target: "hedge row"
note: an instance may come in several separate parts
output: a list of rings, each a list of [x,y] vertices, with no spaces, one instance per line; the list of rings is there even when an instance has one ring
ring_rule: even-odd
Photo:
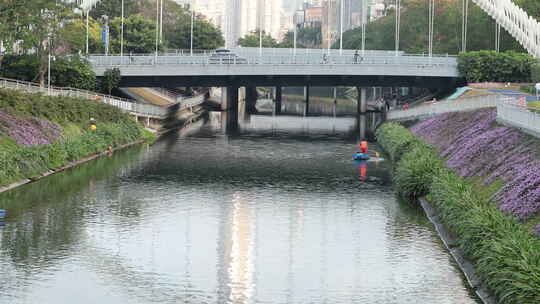
[[[461,53],[458,57],[458,69],[463,77],[469,82],[531,82],[531,72],[534,71],[536,76],[537,69],[532,67],[537,63],[533,57],[527,54],[511,51],[505,52],[487,51],[478,51]]]
[[[400,195],[411,200],[424,196],[429,195],[438,208],[443,222],[457,237],[460,245],[469,259],[473,262],[478,273],[501,303],[516,303],[525,304],[540,303],[540,241],[531,235],[523,225],[513,218],[502,213],[490,199],[490,195],[473,182],[460,177],[453,171],[445,167],[443,160],[435,151],[405,128],[395,123],[387,123],[377,130],[377,138],[382,147],[388,151],[391,159],[396,162],[395,182]]]

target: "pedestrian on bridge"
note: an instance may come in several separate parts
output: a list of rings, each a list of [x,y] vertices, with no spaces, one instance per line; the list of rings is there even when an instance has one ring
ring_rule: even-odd
[[[358,62],[359,54],[357,49],[354,54],[354,63],[357,64]]]

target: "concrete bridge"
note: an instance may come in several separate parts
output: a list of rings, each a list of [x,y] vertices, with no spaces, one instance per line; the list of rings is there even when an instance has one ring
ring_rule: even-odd
[[[121,86],[198,86],[215,87],[232,86],[354,86],[367,87],[380,86],[390,86],[440,88],[459,85],[462,81],[458,71],[456,58],[451,56],[432,57],[419,55],[408,55],[392,52],[365,51],[355,55],[355,51],[347,50],[339,54],[334,50],[335,54],[323,52],[324,50],[305,50],[296,52],[292,49],[282,49],[278,51],[271,49],[265,49],[260,53],[256,53],[252,50],[236,49],[231,51],[239,56],[226,61],[207,53],[193,56],[172,54],[158,55],[106,56],[93,55],[88,57],[97,75],[101,77],[107,69],[119,68],[123,76]]]
[[[121,87],[137,87],[142,86],[151,87],[168,86],[172,87],[185,86],[223,87],[222,102],[222,110],[238,110],[239,88],[245,87],[246,92],[252,92],[256,86],[275,86],[275,101],[276,113],[280,112],[282,99],[282,88],[286,86],[304,86],[305,110],[309,111],[309,92],[311,86],[350,86],[359,88],[358,99],[358,113],[367,113],[366,87],[409,87],[442,88],[460,86],[463,82],[458,71],[456,58],[448,55],[435,57],[419,55],[406,55],[401,52],[344,50],[340,52],[317,49],[268,49],[241,48],[230,50],[235,55],[225,56],[216,56],[211,53],[194,55],[175,54],[114,56],[102,56],[94,55],[87,57],[97,75],[102,76],[107,69],[119,68],[122,75]],[[254,94],[246,94],[246,101],[253,104]]]

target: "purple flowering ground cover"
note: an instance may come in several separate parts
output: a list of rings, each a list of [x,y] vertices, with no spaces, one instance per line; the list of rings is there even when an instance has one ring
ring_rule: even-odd
[[[502,186],[493,197],[502,211],[509,213],[521,220],[527,220],[540,214],[540,141],[513,128],[503,126],[496,124],[496,109],[485,109],[473,112],[444,114],[416,124],[411,128],[412,132],[437,148],[442,156],[447,159],[447,167],[455,169],[460,176],[468,178],[478,178],[486,184],[490,184],[498,180],[502,181]],[[538,224],[532,233],[540,233],[540,224]]]
[[[0,135],[4,135],[9,137],[15,141],[20,146],[30,147],[33,146],[49,144],[61,137],[62,133],[62,128],[58,125],[50,121],[33,118],[22,118],[11,115],[3,111],[0,111]]]

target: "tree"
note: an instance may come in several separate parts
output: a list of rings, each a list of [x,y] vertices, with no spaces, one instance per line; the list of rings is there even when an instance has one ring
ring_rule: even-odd
[[[90,63],[86,60],[78,56],[72,56],[68,57],[57,57],[51,61],[51,84],[57,86],[68,87],[91,90],[95,89],[96,80],[96,76],[91,67]],[[39,58],[33,55],[8,55],[5,57],[4,64],[0,69],[0,76],[10,78],[26,81],[34,81],[39,69]]]
[[[193,48],[196,49],[206,50],[219,48],[224,45],[224,40],[220,30],[210,23],[198,16],[194,21],[193,34]],[[191,45],[191,26],[190,22],[179,22],[174,27],[175,29],[171,31],[167,31],[164,35],[169,47],[177,49],[190,49]]]
[[[108,0],[106,1],[98,1],[94,8],[90,9],[90,15],[93,19],[98,20],[104,15],[108,16],[111,19],[118,17],[121,17],[122,0]],[[128,16],[140,13],[142,7],[150,1],[146,0],[124,0],[124,16]]]
[[[51,81],[55,86],[69,87],[88,90],[94,90],[96,87],[96,74],[92,69],[90,63],[84,58],[77,56],[72,56],[70,57],[56,58],[51,67]]]
[[[462,11],[461,2],[452,0],[437,0],[435,16],[436,22],[434,28],[434,53],[443,54],[456,54],[461,51]],[[403,6],[401,16],[400,50],[410,53],[428,53],[428,8],[424,0],[410,0],[406,2],[402,1]],[[475,5],[470,5],[469,12],[467,50],[494,49],[495,23],[485,12]],[[395,50],[395,8],[389,8],[387,16],[372,22],[368,23],[366,31],[366,49],[387,50]],[[361,45],[361,29],[357,28],[344,33],[344,47],[350,49],[359,49]],[[501,50],[512,50],[523,51],[523,49],[504,29],[501,34]],[[537,0],[520,0],[533,10],[540,5]],[[339,40],[333,47],[339,47]]]
[[[278,43],[276,47],[281,48],[294,48],[294,32],[292,31],[288,31],[290,32],[287,32],[282,42]],[[296,47],[299,48],[305,48],[305,46],[301,43],[299,37],[298,38],[298,33],[297,31],[297,36]]]
[[[55,54],[59,54],[64,53],[68,54],[77,53],[86,53],[86,21],[82,19],[78,19],[64,25],[64,27],[59,31]],[[101,28],[99,22],[89,17],[89,53],[103,53],[104,47],[101,38]]]
[[[167,13],[163,16],[163,35],[168,47],[176,49],[190,49],[191,45],[191,11],[189,7],[184,7],[174,2],[164,2],[164,9]],[[215,49],[224,45],[224,40],[221,30],[206,20],[203,15],[195,14],[193,29],[193,49]]]
[[[258,30],[254,30],[256,31],[253,31],[249,34],[239,39],[238,44],[243,47],[259,47],[260,45],[260,31]],[[276,41],[271,35],[267,34],[263,31],[262,34],[262,47],[270,48],[278,46]]]
[[[3,1],[0,5],[0,23],[4,25],[0,28],[2,37],[7,36],[8,45],[12,42],[17,42],[17,45],[24,51],[32,50],[39,60],[38,75],[37,77],[41,85],[44,85],[45,76],[47,69],[49,52],[54,49],[55,43],[62,25],[75,18],[74,9],[74,5],[63,1],[49,0],[18,0],[16,1]]]
[[[124,23],[124,53],[151,53],[155,52],[156,34],[156,24],[152,21],[145,18],[141,15],[137,14],[125,18]],[[116,17],[110,21],[110,53],[115,54],[120,53],[121,37],[121,18]]]
[[[118,68],[114,68],[112,69],[108,69],[105,71],[103,76],[101,80],[101,87],[103,92],[108,94],[110,95],[113,89],[117,88],[119,86],[121,79],[121,72]]]

